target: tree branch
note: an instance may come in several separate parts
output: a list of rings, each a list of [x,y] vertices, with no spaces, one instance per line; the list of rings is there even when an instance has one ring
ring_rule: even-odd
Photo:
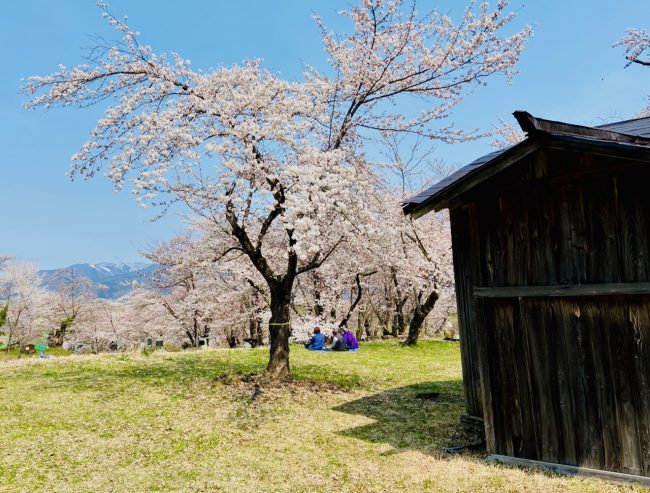
[[[316,253],[311,261],[297,270],[297,275],[320,267],[344,240],[344,236],[341,236],[339,239],[325,255],[321,259],[320,252]]]
[[[261,253],[252,243],[245,229],[239,223],[236,215],[234,211],[233,201],[229,199],[226,204],[226,218],[231,227],[232,233],[238,240],[243,250],[248,256],[255,267],[264,277],[270,283],[277,283],[282,282],[271,268],[267,261]],[[234,183],[228,190],[226,195],[230,197],[234,190]]]
[[[346,315],[339,324],[339,328],[343,327],[346,325],[354,310],[360,301],[362,297],[362,288],[360,280],[361,276],[366,277],[375,274],[378,270],[374,270],[367,273],[357,273],[355,276],[355,281],[357,288],[357,295],[354,301],[351,305]]]

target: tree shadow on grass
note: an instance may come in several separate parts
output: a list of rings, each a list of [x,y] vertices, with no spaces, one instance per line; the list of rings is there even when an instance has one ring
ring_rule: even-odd
[[[335,407],[334,410],[344,413],[364,416],[374,420],[372,423],[344,430],[338,434],[375,443],[386,443],[392,445],[392,450],[384,453],[388,455],[408,450],[415,450],[437,457],[447,456],[442,448],[467,444],[471,438],[464,435],[459,423],[460,417],[464,411],[464,403],[462,380],[450,380],[424,383],[391,389]]]

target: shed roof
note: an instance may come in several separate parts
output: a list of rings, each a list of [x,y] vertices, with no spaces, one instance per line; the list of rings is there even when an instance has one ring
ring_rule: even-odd
[[[559,146],[572,144],[589,148],[607,147],[610,152],[615,149],[621,152],[640,151],[645,153],[650,152],[650,117],[627,120],[593,127],[559,122],[537,118],[524,111],[515,111],[514,115],[522,129],[527,133],[526,139],[515,145],[492,152],[479,158],[420,193],[404,201],[402,205],[404,213],[419,217],[433,210],[439,210],[447,207],[451,199],[467,191],[502,170],[543,146]]]
[[[642,137],[650,138],[650,117],[645,117],[643,118],[632,119],[599,126],[594,128],[606,129],[614,131]]]

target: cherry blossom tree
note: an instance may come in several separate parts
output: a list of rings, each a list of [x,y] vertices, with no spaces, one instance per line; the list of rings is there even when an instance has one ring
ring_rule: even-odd
[[[36,264],[24,262],[13,261],[7,263],[0,273],[0,304],[7,307],[4,314],[4,325],[3,330],[7,337],[7,352],[15,345],[21,346],[30,338],[39,336],[48,331],[50,314],[53,303],[52,295],[40,286],[41,281]]]
[[[9,310],[8,302],[6,302],[2,305],[0,305],[0,334],[4,325],[7,323],[8,308]],[[0,256],[0,273],[4,268],[5,263],[10,260],[10,256]]]
[[[638,64],[646,67],[650,66],[650,36],[647,31],[640,29],[633,28],[626,30],[626,35],[613,45],[616,47],[621,46],[625,47],[625,54],[627,61],[626,68],[632,64]],[[650,104],[637,114],[637,117],[643,117],[650,116]]]
[[[135,348],[143,344],[146,338],[161,339],[180,345],[185,336],[182,326],[174,319],[160,302],[158,295],[154,290],[141,287],[134,290],[127,295],[119,299],[119,310],[112,312],[117,315],[119,342],[127,347]]]
[[[355,241],[349,241],[334,253],[329,262],[318,270],[307,274],[297,282],[297,303],[303,313],[299,318],[299,330],[293,323],[293,335],[296,340],[305,340],[315,325],[326,334],[333,328],[348,324],[355,310],[372,311],[379,321],[384,333],[397,337],[410,329],[406,344],[415,344],[425,320],[437,308],[443,323],[453,308],[453,272],[448,215],[440,214],[417,221],[403,215],[399,206],[402,200],[413,193],[407,186],[403,188],[387,183],[369,207],[375,219]],[[425,159],[411,159],[404,161],[394,155],[394,169],[407,182],[411,183],[410,175],[419,172],[416,163],[423,164]],[[359,336],[364,336],[362,327],[357,327]]]
[[[61,346],[65,338],[66,332],[73,324],[81,311],[95,300],[98,286],[93,285],[90,280],[80,275],[75,270],[73,266],[59,271],[54,276],[51,282],[51,287],[55,292],[56,303],[53,312],[54,317],[53,324],[57,326],[52,330],[48,336],[48,345],[56,347]]]
[[[449,113],[468,93],[498,73],[510,78],[532,28],[526,27],[510,35],[501,34],[514,18],[502,0],[492,9],[485,3],[469,5],[457,22],[436,10],[422,15],[406,1],[362,0],[359,5],[343,13],[352,21],[353,31],[340,36],[330,32],[317,17],[330,67],[326,72],[307,67],[302,81],[289,82],[264,69],[259,59],[207,72],[192,69],[189,61],[176,54],[162,55],[139,43],[139,35],[99,4],[108,22],[123,36],[120,42],[95,47],[88,63],[71,69],[63,66],[51,75],[28,78],[23,90],[32,98],[27,107],[85,106],[112,101],[86,143],[73,157],[72,175],[92,176],[104,169],[118,190],[130,179],[137,202],[159,206],[162,212],[174,202],[181,202],[198,215],[220,227],[226,223],[236,244],[231,247],[245,255],[264,280],[270,297],[270,357],[266,375],[273,380],[289,377],[289,345],[291,302],[297,277],[321,267],[347,239],[348,232],[367,223],[366,205],[375,188],[376,175],[366,151],[377,134],[403,133],[449,142],[475,137],[448,124]],[[419,103],[417,111],[405,112],[403,103],[410,98]]]
[[[353,227],[347,234],[347,241],[334,252],[329,261],[318,269],[305,274],[298,282],[296,292],[296,305],[300,305],[309,309],[309,314],[314,317],[314,323],[324,326],[341,327],[347,324],[361,299],[366,280],[379,270],[377,264],[378,258],[368,246],[372,241],[373,229],[381,227],[381,219],[372,213],[363,228]]]
[[[190,233],[178,236],[169,241],[158,245],[145,255],[158,266],[153,277],[153,287],[161,303],[183,330],[193,347],[199,347],[200,341],[209,338],[227,340],[229,345],[234,346],[246,339],[251,339],[257,344],[261,344],[263,338],[259,319],[266,303],[261,292],[264,280],[238,249],[222,254],[232,242],[232,236],[223,234],[223,228],[214,230],[210,221],[202,221],[203,231],[198,224],[192,228],[200,231],[200,236],[193,237]]]
[[[189,341],[190,345],[198,348],[201,340],[207,338],[210,334],[211,313],[209,308],[211,300],[205,295],[201,296],[202,286],[204,279],[199,269],[199,261],[194,254],[194,245],[190,235],[180,235],[168,242],[160,244],[144,255],[156,264],[156,271],[153,277],[153,288],[157,294],[162,305],[183,329]]]
[[[499,123],[493,125],[493,133],[492,131],[493,138],[489,145],[497,149],[505,149],[521,142],[526,138],[526,134],[521,130],[519,126],[513,124],[502,119],[499,119]]]
[[[111,350],[125,349],[132,346],[124,335],[124,317],[125,311],[122,303],[111,300],[97,298],[93,298],[86,301],[83,310],[77,312],[73,322],[64,335],[67,348],[78,348],[80,343],[88,347],[94,353]]]
[[[182,328],[160,302],[158,294],[155,290],[139,286],[126,295],[116,300],[110,300],[97,298],[90,301],[79,314],[67,332],[64,347],[73,347],[81,345],[88,348],[93,352],[99,352],[107,350],[131,350],[141,348],[147,338],[160,339],[178,346],[187,338]]]
[[[195,242],[196,255],[201,259],[201,272],[206,282],[205,286],[209,292],[208,296],[212,304],[212,328],[215,334],[223,335],[231,347],[244,342],[257,346],[268,342],[270,337],[269,331],[263,327],[268,324],[271,316],[271,295],[266,280],[250,261],[247,255],[239,249],[237,241],[231,234],[227,224],[219,224],[214,221],[201,220],[192,225],[202,236]],[[284,248],[284,233],[277,228],[271,228],[265,238],[267,252],[276,251],[275,255],[281,255]]]
[[[646,66],[650,66],[650,58],[645,58],[650,56],[650,36],[646,30],[632,28],[634,29],[626,29],[626,35],[617,42],[614,46],[624,46],[628,65],[634,63]]]
[[[418,221],[401,213],[400,204],[407,198],[414,195],[423,187],[430,185],[420,177],[426,175],[428,180],[440,180],[452,172],[453,168],[433,158],[431,148],[422,145],[422,139],[408,139],[395,135],[387,136],[383,154],[387,161],[387,167],[397,179],[388,181],[384,186],[382,197],[377,206],[383,227],[379,236],[369,243],[381,260],[378,264],[382,272],[383,287],[380,291],[384,298],[380,305],[386,307],[385,331],[395,336],[405,333],[408,324],[408,332],[404,345],[416,345],[422,327],[428,316],[438,307],[439,312],[442,307],[443,318],[447,318],[449,309],[453,307],[453,270],[449,222],[446,213],[435,214]],[[442,297],[443,303],[437,303]]]
[[[404,216],[399,206],[405,197],[399,191],[387,190],[381,205],[384,209],[381,216],[385,226],[381,233],[372,243],[376,250],[383,288],[378,291],[384,298],[376,304],[384,307],[387,318],[384,322],[387,331],[396,336],[408,330],[405,345],[416,345],[423,323],[433,311],[440,298],[445,298],[445,306],[449,306],[447,298],[453,298],[453,270],[449,222],[446,214],[436,214],[416,221],[409,216]]]

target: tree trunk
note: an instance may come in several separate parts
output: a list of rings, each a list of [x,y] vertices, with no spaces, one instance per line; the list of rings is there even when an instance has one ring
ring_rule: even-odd
[[[345,327],[354,310],[360,301],[363,293],[362,289],[361,280],[361,276],[365,277],[370,276],[378,272],[375,270],[370,272],[364,273],[357,273],[355,276],[356,292],[356,296],[347,313],[339,324],[339,328]],[[352,297],[352,288],[350,294]],[[358,323],[358,327],[362,324]]]
[[[193,316],[193,332],[195,345],[196,349],[199,349],[200,345],[199,333],[198,326],[198,321],[196,315],[196,311],[194,311]]]
[[[378,310],[377,315],[382,331],[382,336],[388,336],[393,337],[393,322],[392,311],[386,310]]]
[[[396,306],[396,311],[393,317],[392,324],[392,335],[395,337],[402,334],[405,330],[405,319],[403,311],[403,305],[397,301]]]
[[[186,334],[190,342],[190,345],[193,347],[197,346],[196,345],[195,339],[191,331],[186,329]]]
[[[402,292],[397,277],[397,269],[393,266],[391,269],[392,278],[396,294],[396,299],[394,300],[395,306],[395,314],[392,321],[392,335],[395,337],[404,333],[405,329],[405,319],[403,311],[403,308],[408,298],[407,296],[402,296]]]
[[[317,317],[321,317],[324,313],[324,308],[322,304],[321,294],[319,289],[317,286],[316,280],[314,280],[314,298],[315,302],[314,311],[314,315]]]
[[[373,337],[371,325],[371,324],[367,317],[364,322],[364,328],[366,335],[366,339],[369,340]]]
[[[354,310],[358,304],[361,299],[362,295],[362,288],[360,282],[360,275],[358,272],[355,277],[355,281],[357,288],[356,296],[354,300],[348,310],[348,311],[339,324],[339,328],[346,326]],[[351,291],[351,297],[352,295],[352,289]]]
[[[434,307],[439,295],[434,289],[429,295],[423,304],[421,304],[422,291],[419,293],[416,299],[414,312],[409,324],[409,329],[407,338],[403,343],[404,346],[409,346],[417,344],[418,339],[422,324],[428,315]]]
[[[48,345],[51,347],[61,347],[63,344],[65,336],[67,329],[71,327],[74,322],[75,316],[73,315],[68,317],[60,322],[60,326],[49,334],[48,335]]]
[[[205,346],[206,348],[209,347],[210,330],[210,326],[206,324],[202,326],[203,337],[205,340]]]
[[[249,334],[250,340],[254,342],[255,346],[260,346],[263,344],[263,340],[262,321],[259,313],[256,311],[249,319]]]
[[[229,348],[235,348],[239,345],[239,341],[236,334],[235,333],[231,331],[226,336],[226,340],[228,344]]]
[[[270,357],[266,372],[266,376],[272,380],[281,381],[289,379],[289,349],[290,317],[290,310],[291,288],[287,288],[284,284],[271,291],[271,318],[269,323],[270,345]]]

